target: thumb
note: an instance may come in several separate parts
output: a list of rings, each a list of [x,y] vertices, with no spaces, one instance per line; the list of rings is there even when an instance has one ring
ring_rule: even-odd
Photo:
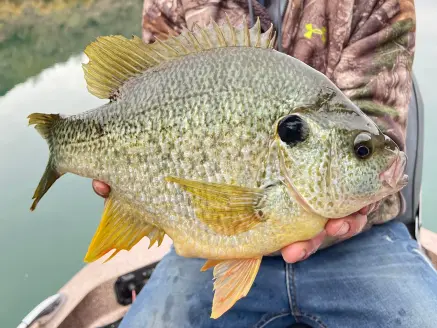
[[[330,236],[343,239],[346,239],[351,237],[362,231],[367,222],[367,215],[358,212],[354,214],[344,218],[340,219],[333,219],[329,220],[325,227],[326,232]]]
[[[101,181],[95,180],[92,181],[92,186],[95,192],[95,193],[104,198],[106,198],[109,196],[110,190],[110,186],[105,183]]]

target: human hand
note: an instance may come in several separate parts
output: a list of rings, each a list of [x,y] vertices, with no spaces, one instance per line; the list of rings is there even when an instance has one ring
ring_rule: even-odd
[[[284,260],[289,263],[295,263],[306,259],[317,251],[323,243],[326,238],[333,237],[340,240],[348,239],[361,232],[367,223],[367,215],[374,206],[370,205],[351,215],[340,219],[332,219],[328,221],[323,231],[310,240],[297,242],[284,247],[281,251]]]
[[[297,242],[284,247],[281,251],[284,260],[289,263],[293,263],[304,260],[317,251],[327,237],[333,237],[337,239],[344,240],[352,237],[362,231],[367,222],[367,213],[371,210],[372,206],[368,206],[347,217],[339,219],[330,219],[325,226],[325,229],[315,237],[309,240]],[[92,185],[95,193],[104,198],[108,198],[110,191],[110,186],[98,180],[93,180]]]
[[[106,199],[109,195],[110,191],[110,186],[105,183],[101,181],[95,180],[92,181],[92,186],[96,194]]]

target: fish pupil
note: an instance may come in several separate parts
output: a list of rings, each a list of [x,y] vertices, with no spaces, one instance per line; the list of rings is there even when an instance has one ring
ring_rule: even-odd
[[[289,115],[283,119],[278,123],[278,127],[277,131],[279,136],[281,140],[290,146],[293,146],[297,144],[306,140],[308,136],[308,125],[300,116],[296,115]]]
[[[361,145],[357,147],[356,153],[359,157],[364,158],[368,156],[370,152],[370,149],[367,147],[363,145]]]
[[[365,132],[358,134],[355,139],[354,144],[354,150],[355,154],[358,158],[363,159],[369,158],[372,154],[373,150],[373,146],[372,137],[369,133]]]

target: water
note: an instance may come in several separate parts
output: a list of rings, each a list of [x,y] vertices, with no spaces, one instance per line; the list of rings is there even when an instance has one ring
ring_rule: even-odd
[[[81,53],[85,46],[99,35],[122,34],[129,38],[132,34],[140,35],[142,0],[123,1],[123,5],[116,4],[117,0],[87,1],[91,7],[88,11],[74,7],[44,18],[44,24],[31,26],[17,26],[18,32],[10,32],[13,36],[0,44],[0,92],[10,89],[0,100],[0,237],[0,328],[15,327],[32,308],[48,296],[53,294],[73,276],[83,265],[83,257],[101,216],[103,201],[92,192],[90,181],[73,175],[66,175],[57,181],[41,202],[35,212],[30,212],[31,198],[45,167],[48,156],[47,145],[34,129],[27,126],[27,115],[33,112],[62,113],[77,113],[100,105],[107,102],[88,94],[81,65],[87,58]],[[42,19],[29,14],[27,21],[34,22]],[[10,58],[11,52],[20,58],[12,58],[6,63],[1,59]]]
[[[89,180],[72,175],[66,175],[52,187],[33,213],[29,211],[33,192],[44,170],[48,156],[47,146],[34,130],[26,126],[26,115],[36,111],[45,112],[76,113],[99,105],[105,102],[92,96],[87,92],[81,66],[85,58],[80,52],[87,31],[89,40],[101,34],[122,33],[128,36],[133,33],[139,34],[141,1],[127,2],[130,9],[123,13],[118,9],[108,9],[105,15],[96,15],[92,21],[83,22],[75,10],[68,16],[72,27],[84,25],[83,32],[68,40],[58,52],[49,53],[55,61],[35,77],[30,79],[24,74],[10,74],[11,79],[6,79],[3,73],[0,79],[0,91],[10,89],[0,100],[0,130],[2,134],[0,141],[0,258],[2,265],[0,269],[0,327],[14,327],[25,314],[46,297],[54,293],[83,266],[83,257],[100,218],[104,202],[92,192]],[[437,222],[432,205],[437,193],[437,177],[432,168],[437,160],[434,141],[437,137],[437,112],[433,107],[437,105],[437,94],[433,86],[437,77],[437,42],[437,31],[434,14],[436,6],[432,0],[417,1],[418,30],[415,69],[426,106],[426,129],[423,198],[424,226],[437,232]],[[29,62],[29,70],[35,69],[35,58],[21,58],[18,63]],[[23,83],[8,87],[2,79]],[[42,67],[51,61],[44,52]],[[111,0],[96,1],[111,6]],[[32,50],[37,46],[31,42]],[[3,50],[0,46],[0,57]],[[76,43],[76,49],[71,44]]]
[[[87,93],[80,66],[83,56],[75,56],[65,63],[56,65],[40,74],[37,79],[25,82],[7,93],[0,101],[0,130],[3,137],[0,141],[1,167],[0,184],[0,258],[3,264],[0,269],[0,282],[2,293],[0,304],[0,314],[1,322],[7,322],[1,327],[12,327],[23,314],[61,286],[82,266],[82,258],[85,253],[93,231],[97,225],[102,207],[102,201],[92,193],[89,181],[72,175],[68,175],[59,180],[48,193],[36,211],[31,213],[29,209],[32,193],[46,164],[48,150],[44,140],[36,135],[34,129],[26,126],[24,118],[36,109],[43,111],[72,113],[101,104],[101,100],[94,98]]]

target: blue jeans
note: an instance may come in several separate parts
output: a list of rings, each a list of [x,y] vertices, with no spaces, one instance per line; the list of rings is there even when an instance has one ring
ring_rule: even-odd
[[[389,328],[393,327],[420,328],[437,328],[437,274],[431,264],[419,250],[417,242],[412,239],[403,223],[391,222],[376,227],[342,243],[320,251],[301,263],[287,264],[279,257],[264,257],[260,270],[252,288],[247,296],[236,303],[233,308],[216,320],[210,318],[213,293],[212,270],[199,272],[205,260],[181,258],[173,250],[164,257],[130,309],[121,324],[121,328],[167,327],[171,328],[197,327],[288,327],[294,323],[305,323],[312,327],[347,328]]]

